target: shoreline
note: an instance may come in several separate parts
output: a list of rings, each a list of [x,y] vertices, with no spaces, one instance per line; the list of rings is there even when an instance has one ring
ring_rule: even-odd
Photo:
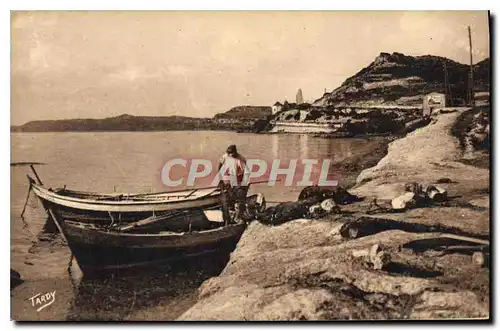
[[[221,274],[208,279],[198,288],[165,304],[131,313],[128,317],[132,320],[152,319],[165,320],[176,318],[180,320],[244,320],[351,319],[488,318],[489,269],[471,265],[470,256],[416,256],[401,247],[411,240],[425,240],[426,234],[411,233],[396,229],[347,241],[338,234],[345,221],[363,216],[372,196],[383,200],[400,190],[406,181],[432,181],[444,177],[450,178],[455,182],[443,185],[455,198],[454,205],[415,209],[396,214],[379,214],[370,216],[382,222],[394,221],[415,225],[455,227],[471,235],[483,235],[489,231],[489,192],[484,191],[485,172],[489,173],[489,169],[483,169],[478,179],[467,180],[471,170],[477,169],[455,160],[460,147],[447,131],[460,113],[450,113],[438,118],[429,126],[400,138],[389,136],[368,138],[369,143],[358,153],[333,165],[346,174],[340,183],[352,193],[366,197],[364,202],[341,206],[342,213],[315,220],[299,219],[271,228],[255,221],[250,224]],[[375,244],[382,245],[390,250],[395,262],[386,270],[375,271],[358,259],[353,259],[351,251],[367,249]],[[29,303],[25,298],[31,287],[55,280],[45,279],[41,281],[29,281],[10,293],[13,302],[24,307]],[[55,308],[60,319],[66,318],[68,309],[67,305]],[[183,306],[172,313],[165,313],[180,300]],[[433,145],[434,135],[440,132],[446,136]],[[404,157],[418,163],[412,164],[396,157],[403,152]],[[61,292],[72,294],[61,286]],[[439,147],[443,140],[446,146]],[[440,301],[439,309],[434,306]],[[43,315],[32,316],[36,319]]]
[[[119,319],[124,317],[119,314],[115,314],[108,311],[98,312],[91,309],[83,309],[83,305],[84,299],[79,299],[79,286],[72,285],[64,274],[55,278],[53,277],[30,280],[32,279],[25,280],[25,282],[11,291],[11,296],[12,304],[16,307],[12,311],[17,312],[11,316],[17,320],[65,320],[69,318],[73,320],[79,316],[83,319],[100,318],[104,318]],[[130,314],[130,319],[172,320],[180,317],[183,313],[196,304],[197,300],[197,290],[199,286],[196,286],[185,293],[156,307],[139,310]],[[45,287],[47,291],[57,289],[57,301],[53,306],[39,313],[32,309],[30,303],[27,299],[32,291],[41,289],[45,290]],[[352,164],[357,163],[356,157],[360,157],[364,158],[375,150],[374,146],[380,144],[381,139],[378,137],[369,141],[356,155],[345,160],[337,164],[331,164],[332,167],[347,163]],[[359,170],[353,173],[342,170],[344,177],[344,181],[348,176],[350,182],[354,183]],[[69,259],[69,250],[65,247],[60,247],[55,255],[65,255]],[[177,308],[167,314],[163,311],[169,307],[177,306],[177,302],[181,302],[183,308]],[[98,292],[108,292],[112,293],[114,292],[101,285]],[[79,271],[75,262],[73,265],[73,274],[78,275]],[[32,269],[36,267],[37,262],[34,266],[26,266]],[[385,155],[378,155],[378,160]],[[127,294],[126,302],[130,301]],[[122,295],[126,295],[124,291]],[[88,292],[85,296],[89,296]]]
[[[360,319],[489,319],[489,266],[477,265],[468,253],[452,252],[439,255],[432,249],[419,253],[408,244],[437,236],[440,231],[452,231],[480,237],[489,235],[489,169],[476,168],[461,162],[463,152],[450,130],[464,110],[453,113],[438,114],[429,125],[389,144],[387,153],[373,166],[362,170],[350,192],[366,199],[362,202],[341,206],[342,213],[321,219],[299,219],[276,226],[267,226],[255,221],[250,224],[231,256],[230,261],[221,274],[206,281],[199,289],[198,302],[181,316],[178,320],[303,320]],[[442,205],[410,209],[404,212],[367,215],[366,210],[373,197],[378,198],[381,203],[404,192],[405,183],[413,181],[425,184],[435,183],[443,178],[450,178],[449,184],[439,184],[449,192],[450,200]],[[390,256],[390,263],[376,271],[362,259],[354,257],[353,252],[373,248],[375,244]],[[342,237],[341,229],[350,221],[363,218],[375,223],[375,232],[348,240]],[[392,224],[393,228],[377,230],[377,224]],[[412,232],[409,228],[428,227],[427,232]],[[470,179],[471,170],[476,174]]]
[[[242,131],[226,129],[207,129],[199,130],[188,129],[184,130],[100,130],[78,131],[79,130],[71,131],[10,131],[10,134],[22,134],[26,133],[30,134],[37,133],[46,134],[61,133],[83,133],[81,134],[90,133],[155,133],[178,132],[232,132],[240,134],[274,135],[307,135],[314,138],[327,139],[364,139],[368,140],[377,139],[397,139],[403,136],[403,135],[393,133],[383,134],[372,134],[348,136],[337,136],[339,137],[323,135],[315,133],[276,132],[262,132]]]

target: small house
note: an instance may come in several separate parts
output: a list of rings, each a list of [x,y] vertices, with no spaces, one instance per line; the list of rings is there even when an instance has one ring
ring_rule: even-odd
[[[432,93],[425,95],[423,102],[423,116],[427,116],[431,115],[433,109],[441,108],[445,108],[446,106],[446,97],[444,93],[432,92]]]
[[[272,107],[272,115],[273,115],[279,112],[283,109],[283,105],[279,102],[276,102]]]

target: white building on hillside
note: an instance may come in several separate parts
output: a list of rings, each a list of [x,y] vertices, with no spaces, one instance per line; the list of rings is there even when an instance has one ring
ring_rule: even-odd
[[[433,109],[441,108],[445,108],[446,106],[446,98],[445,94],[436,92],[433,92],[428,94],[424,97],[423,104],[423,115],[425,116],[429,116],[432,112]]]
[[[282,110],[283,106],[280,102],[276,102],[272,107],[272,115],[274,115]]]

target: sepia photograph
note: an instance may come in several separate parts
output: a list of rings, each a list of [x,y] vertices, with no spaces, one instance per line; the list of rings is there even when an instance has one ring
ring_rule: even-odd
[[[173,321],[462,321],[491,322],[490,189],[491,39],[492,12],[484,10],[454,11],[160,11],[45,11],[11,10],[10,19],[10,319],[15,322],[40,321],[90,322]]]

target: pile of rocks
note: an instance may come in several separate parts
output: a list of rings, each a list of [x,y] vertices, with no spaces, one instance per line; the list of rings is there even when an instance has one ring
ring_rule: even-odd
[[[479,149],[488,149],[489,147],[490,127],[488,115],[485,111],[481,111],[474,115],[471,123],[467,128],[465,132],[464,139],[465,150],[469,152]]]
[[[340,206],[362,200],[358,197],[351,194],[345,189],[339,186],[331,187],[309,186],[302,190],[297,201],[291,202],[284,202],[272,207],[268,208],[264,211],[255,215],[255,219],[259,220],[262,223],[276,225],[284,223],[293,220],[303,218],[315,219],[327,216],[327,215],[341,212]]]
[[[405,193],[391,200],[392,210],[404,210],[414,208],[420,206],[424,206],[429,205],[435,202],[442,202],[447,200],[447,191],[441,187],[436,185],[432,185],[424,186],[418,183],[414,182],[409,183],[405,184]]]

